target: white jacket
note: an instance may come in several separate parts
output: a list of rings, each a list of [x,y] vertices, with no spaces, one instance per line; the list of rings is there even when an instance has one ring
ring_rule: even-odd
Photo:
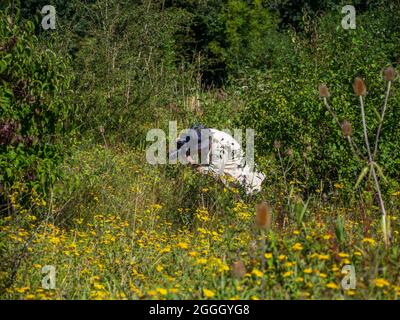
[[[208,129],[211,143],[211,148],[207,148],[208,153],[201,163],[199,168],[201,172],[205,173],[209,172],[222,178],[223,183],[228,183],[223,177],[225,175],[233,178],[245,187],[246,193],[250,194],[252,193],[261,191],[261,185],[265,177],[265,175],[250,168],[246,163],[245,155],[239,143],[230,135],[224,132],[214,129]]]

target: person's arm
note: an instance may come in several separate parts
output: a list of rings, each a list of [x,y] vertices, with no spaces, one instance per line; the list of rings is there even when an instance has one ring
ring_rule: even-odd
[[[190,155],[186,157],[189,163],[199,172],[203,173],[207,173],[209,170],[209,166],[207,165],[199,165]]]

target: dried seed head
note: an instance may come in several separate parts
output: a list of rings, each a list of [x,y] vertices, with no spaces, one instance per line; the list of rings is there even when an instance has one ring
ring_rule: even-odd
[[[351,137],[353,133],[353,131],[351,123],[349,121],[345,120],[342,124],[341,126],[342,134],[346,137]]]
[[[231,267],[231,273],[234,278],[239,278],[239,279],[244,277],[246,273],[246,268],[243,262],[244,261],[239,260],[235,262],[234,262]]]
[[[103,126],[100,126],[99,128],[99,132],[102,134],[104,134],[105,130]]]
[[[267,203],[266,202],[262,202],[256,205],[256,216],[255,221],[257,226],[260,228],[268,230],[271,229],[272,222],[272,218],[271,209]]]
[[[274,146],[276,149],[280,149],[281,147],[281,142],[279,140],[275,140],[274,142]]]
[[[286,153],[287,153],[287,156],[292,157],[293,155],[293,149],[289,148]]]
[[[320,97],[325,98],[326,98],[330,97],[330,93],[328,88],[325,84],[321,84],[320,86],[319,84],[319,93]]]
[[[385,80],[388,81],[392,81],[394,80],[396,76],[396,72],[394,68],[391,66],[390,66],[384,70],[383,75]]]
[[[354,83],[353,88],[356,95],[359,96],[365,96],[367,92],[367,89],[363,79],[359,77],[356,77]]]

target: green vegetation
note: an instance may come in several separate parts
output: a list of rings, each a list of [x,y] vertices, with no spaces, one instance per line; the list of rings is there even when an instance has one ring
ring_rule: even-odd
[[[69,119],[74,110],[71,100],[71,82],[74,76],[70,67],[70,59],[57,55],[51,46],[44,46],[34,34],[34,23],[28,20],[22,22],[2,12],[1,17],[2,22],[0,33],[1,42],[0,67],[2,85],[0,89],[1,112],[0,121],[0,163],[1,167],[0,182],[3,187],[7,189],[17,182],[24,181],[27,185],[43,192],[47,191],[56,178],[54,171],[57,165],[62,162],[61,153],[64,148],[63,143],[67,133],[72,132],[72,124]]]
[[[398,299],[400,295],[399,269],[400,145],[400,99],[397,73],[400,61],[400,37],[399,4],[387,0],[354,2],[357,12],[357,29],[345,31],[341,26],[343,4],[331,1],[207,0],[203,1],[159,0],[130,1],[126,0],[56,1],[31,1],[7,1],[1,4],[0,51],[0,298],[5,299],[145,299],[156,298],[185,299]],[[196,122],[220,129],[255,128],[255,156],[260,168],[267,176],[263,191],[256,199],[246,196],[233,184],[229,187],[182,164],[154,166],[145,163],[146,133],[153,128],[168,130],[168,121],[177,121],[180,130]],[[42,30],[40,9],[47,4],[54,4],[57,11],[56,30]],[[56,289],[43,289],[41,268],[46,265],[55,265],[57,281]],[[345,291],[341,285],[344,265],[352,265],[356,270],[357,287]],[[373,162],[356,155],[367,155],[365,130],[374,155]],[[382,202],[386,210],[387,225],[383,228],[381,221]],[[266,214],[267,227],[260,231],[260,214]],[[361,120],[360,97],[365,110],[365,127]],[[260,200],[266,202],[265,211],[255,209]],[[366,87],[352,85],[357,76]],[[375,153],[377,131],[380,135],[379,147]],[[383,229],[390,237],[385,243]],[[382,192],[382,200],[377,193],[378,185]],[[385,97],[387,101],[382,122]]]

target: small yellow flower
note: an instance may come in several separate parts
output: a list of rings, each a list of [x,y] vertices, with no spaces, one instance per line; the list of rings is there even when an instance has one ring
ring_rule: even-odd
[[[179,292],[179,289],[177,288],[171,288],[170,290],[169,288],[169,292],[175,294]]]
[[[171,247],[168,246],[164,248],[159,251],[160,255],[161,254],[167,253],[171,251]]]
[[[271,259],[273,255],[272,253],[265,253],[264,256],[266,259]]]
[[[212,298],[216,295],[215,294],[213,291],[203,288],[203,293],[206,298]]]
[[[157,211],[161,209],[162,207],[162,205],[158,204],[154,204],[150,206],[150,209],[154,211]]]
[[[263,272],[261,272],[261,271],[257,269],[253,269],[252,274],[256,276],[257,277],[261,277],[263,276]]]
[[[19,293],[24,293],[29,290],[29,287],[22,287],[20,288],[16,288],[15,291]]]
[[[146,293],[150,296],[156,296],[157,294],[158,293],[154,290],[150,290]]]
[[[301,243],[297,243],[293,245],[292,248],[294,251],[300,251],[304,248],[303,247]]]
[[[178,248],[183,249],[188,249],[188,247],[189,247],[187,243],[183,242],[179,242],[177,245]]]
[[[307,268],[302,271],[306,274],[310,274],[314,271],[310,268]]]
[[[156,291],[160,294],[165,296],[166,294],[167,296],[168,291],[166,289],[162,288],[157,288]]]
[[[370,238],[365,238],[361,241],[364,243],[367,243],[371,245],[372,246],[373,246],[377,243],[376,242],[374,239]]]
[[[332,282],[329,282],[326,286],[327,288],[332,289],[337,289],[339,288],[338,285]]]
[[[329,255],[325,254],[320,254],[317,256],[319,260],[329,260]]]
[[[378,287],[382,288],[383,287],[388,286],[391,284],[388,281],[382,278],[378,278],[374,280],[374,284]]]
[[[101,290],[105,289],[104,285],[98,283],[94,283],[93,285],[95,289],[100,290]]]
[[[284,273],[283,276],[284,277],[288,277],[292,275],[293,275],[293,271],[288,271]]]
[[[158,271],[156,272],[160,272],[163,271],[164,267],[161,265],[157,265],[156,270]]]
[[[207,259],[204,258],[200,258],[196,260],[196,263],[199,264],[207,264]]]

